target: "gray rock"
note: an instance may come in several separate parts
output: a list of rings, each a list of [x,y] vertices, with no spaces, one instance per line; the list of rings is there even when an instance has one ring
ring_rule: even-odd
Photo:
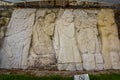
[[[0,52],[1,52],[0,57],[1,55],[0,59],[1,59],[0,67],[3,68],[19,68],[26,69],[27,67],[27,59],[29,51],[31,39],[32,31],[32,27],[34,23],[35,13],[34,15],[35,9],[18,9],[14,11],[10,22],[8,26],[7,27],[7,31],[5,35],[5,39],[1,49]]]

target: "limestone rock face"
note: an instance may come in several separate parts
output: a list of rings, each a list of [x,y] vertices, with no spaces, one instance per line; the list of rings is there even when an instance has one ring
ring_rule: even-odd
[[[3,17],[5,18],[1,17],[0,20],[0,41],[1,39],[0,46],[2,43],[2,39],[3,39],[5,35],[6,28],[7,24],[8,26],[9,18]]]
[[[97,35],[98,35],[97,24],[97,15],[96,17],[95,13],[91,13],[93,14],[89,13],[85,12],[87,11],[81,10],[75,10],[74,12],[76,16],[75,18],[75,22],[77,30],[77,37],[78,45],[80,50],[83,54],[86,53],[95,54],[96,52],[100,53],[100,48],[99,46],[98,48],[99,43]],[[95,51],[98,50],[99,50],[99,51]]]
[[[73,21],[74,15],[73,16],[73,11],[71,10],[65,10],[63,14],[59,20],[57,21],[56,22],[55,28],[54,39],[54,47],[56,52],[56,56],[58,65],[58,69],[61,70],[78,70],[76,69],[82,67],[80,66],[75,66],[78,64],[82,65],[81,62],[81,56],[79,50],[77,46],[77,43],[75,37],[75,25]]]
[[[6,28],[9,22],[12,11],[10,10],[0,10],[0,48],[3,42],[6,30]]]
[[[120,42],[118,38],[118,34],[117,27],[114,17],[114,13],[112,9],[91,10],[85,9],[18,9],[13,12],[13,14],[6,31],[5,38],[0,49],[0,68],[7,68],[12,69],[10,68],[32,69],[50,69],[48,70],[54,69],[63,70],[68,70],[72,71],[79,70],[88,70],[86,71],[93,70],[115,69],[120,69]],[[3,25],[4,21],[0,20],[0,25]]]
[[[94,70],[96,69],[96,65],[100,64],[94,59],[96,58],[98,59],[98,56],[97,57],[94,55],[102,55],[101,54],[100,50],[101,52],[100,41],[98,36],[97,21],[97,15],[98,11],[86,10],[87,11],[83,10],[75,10],[74,12],[75,16],[75,20],[74,21],[76,26],[77,32],[77,40],[79,49],[82,55],[83,63],[83,68],[86,70]],[[101,64],[103,64],[103,60],[102,56],[100,56],[100,60],[102,60]],[[88,58],[90,59],[87,59]]]
[[[98,17],[98,28],[101,36],[102,44],[102,52],[104,59],[104,69],[112,69],[110,68],[115,69],[120,69],[120,57],[119,59],[120,55],[119,57],[120,53],[120,43],[118,37],[117,25],[116,25],[114,17],[114,11],[110,9],[103,9],[99,12]]]
[[[48,12],[45,10],[41,10],[41,13],[38,9],[37,14],[38,14],[36,20],[35,25],[33,27],[33,33],[32,42],[31,46],[32,45],[30,50],[30,54],[28,60],[28,66],[31,68],[40,68],[45,66],[49,66],[51,64],[55,64],[55,54],[52,41],[52,38],[54,30],[54,23],[56,16],[54,12],[50,12],[49,14],[45,14]],[[45,15],[45,19],[44,17]]]
[[[83,54],[82,56],[83,62],[83,66],[85,70],[95,70],[96,67],[95,62],[94,54]]]
[[[19,10],[15,10],[13,14],[10,22],[8,26],[7,27],[7,31],[5,35],[5,39],[3,45],[2,44],[2,49],[0,51],[1,54],[0,55],[1,59],[0,57],[1,60],[0,61],[0,67],[3,68],[23,68],[23,69],[27,68],[27,59],[28,53],[30,46],[32,31],[32,27],[34,23],[35,14],[33,13],[35,13],[35,9],[17,9]]]

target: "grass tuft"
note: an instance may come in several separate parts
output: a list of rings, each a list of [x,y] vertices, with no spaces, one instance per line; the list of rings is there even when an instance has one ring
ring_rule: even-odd
[[[45,76],[37,77],[39,76],[22,75],[18,74],[14,75],[16,74],[1,74],[0,76],[0,80],[74,80],[74,78],[72,77],[63,77],[59,75]],[[112,74],[106,74],[94,75],[90,75],[90,80],[120,80],[120,74],[114,74],[110,73]]]

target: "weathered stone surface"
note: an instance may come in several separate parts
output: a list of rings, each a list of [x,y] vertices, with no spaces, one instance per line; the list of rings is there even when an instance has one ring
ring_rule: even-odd
[[[102,54],[95,54],[95,58],[96,64],[103,64],[104,62],[103,63],[103,58]]]
[[[96,67],[96,70],[103,70],[104,68],[104,63],[102,54],[95,54]]]
[[[110,52],[112,65],[113,67],[113,69],[120,69],[120,58],[118,52],[114,51],[116,52]]]
[[[74,70],[72,69],[76,70],[74,65],[71,64],[74,63],[81,63],[81,56],[77,47],[77,43],[75,37],[75,26],[73,22],[73,16],[74,18],[72,10],[65,10],[62,16],[56,23],[55,27],[54,42],[54,47],[56,52],[56,56],[58,64],[60,64],[62,66],[67,65],[65,64],[70,64],[63,69],[67,70],[71,70],[69,69]],[[59,69],[59,65],[58,66]]]
[[[4,41],[1,49],[0,50],[0,68],[18,68],[27,69],[25,68],[32,69],[36,68],[39,69],[55,69],[57,65],[58,70],[68,70],[72,71],[79,70],[93,70],[114,69],[120,69],[120,43],[118,37],[117,26],[114,19],[114,14],[113,10],[109,9],[96,10],[78,9],[72,10],[74,9],[37,9],[39,10],[33,9],[17,9],[19,10],[15,10],[13,14],[10,22],[8,26],[7,27],[7,32],[6,32]],[[3,25],[3,23],[8,21],[7,19],[4,21],[1,20],[0,24]],[[1,31],[0,35],[1,34],[5,35]],[[2,27],[1,30],[3,30]]]
[[[1,38],[0,42],[1,40],[0,45],[2,45],[2,39],[4,38],[6,30],[6,26],[8,25],[9,19],[10,18],[2,17],[0,19],[0,40]]]
[[[89,70],[94,70],[96,66],[95,65],[101,63],[99,64],[103,64],[103,60],[100,50],[101,52],[101,47],[100,40],[98,35],[97,22],[97,15],[95,15],[99,12],[96,10],[80,10],[76,9],[78,10],[74,10],[75,19],[74,21],[76,26],[77,32],[77,40],[80,52],[82,52],[83,55],[85,54],[85,56],[83,56],[83,61],[83,65],[84,69]],[[95,64],[93,65],[89,66],[86,64],[92,64],[87,61],[87,63],[85,59],[88,56],[89,56],[91,59],[91,62]],[[101,55],[100,58],[97,56]],[[93,54],[93,56],[90,56],[89,55],[90,55]],[[94,58],[92,57],[95,56]]]
[[[7,31],[5,35],[5,39],[3,45],[2,44],[2,49],[0,51],[1,52],[0,57],[1,60],[0,65],[1,68],[23,68],[23,69],[27,67],[27,61],[28,53],[30,46],[31,37],[32,31],[32,27],[34,23],[35,13],[34,15],[35,9],[19,9],[14,11],[10,22],[8,26],[7,27]]]
[[[0,10],[1,14],[0,12],[0,17],[7,17],[7,18],[11,16],[11,14],[12,10]]]
[[[39,19],[40,17],[44,17],[46,13],[46,9],[39,9],[38,11],[37,9],[36,15],[36,19]]]
[[[101,37],[102,43],[102,52],[104,59],[104,69],[109,69],[113,68],[115,69],[119,69],[120,65],[119,60],[120,47],[120,43],[118,37],[117,25],[116,25],[114,17],[114,11],[111,9],[103,9],[99,12],[98,17],[98,26]],[[117,57],[115,59],[115,56],[119,56]]]
[[[12,11],[8,10],[0,10],[0,49],[2,45],[4,40],[6,29],[6,28],[8,25]]]
[[[54,25],[55,17],[56,17],[55,13],[52,12],[48,14],[46,14],[46,10],[41,10],[41,13],[38,9],[39,12],[37,12],[37,17],[34,28],[33,29],[32,45],[30,51],[30,53],[28,61],[28,66],[30,67],[34,67],[39,68],[50,65],[51,64],[55,64],[55,54],[53,46],[52,39],[54,29]],[[38,17],[39,16],[41,17]]]
[[[58,69],[61,70],[76,71],[77,70],[83,70],[83,67],[81,63],[64,63],[62,64],[58,64]]]
[[[82,54],[83,64],[83,68],[86,70],[95,70],[96,66],[95,62],[95,58],[94,54]]]
[[[96,70],[103,70],[104,68],[104,64],[96,64]]]
[[[99,43],[98,39],[97,35],[98,37],[97,22],[97,17],[95,13],[88,13],[83,10],[76,10],[74,11],[75,17],[75,22],[77,30],[77,37],[78,45],[80,50],[83,54],[86,53],[95,54],[95,53],[100,51],[101,50],[99,49],[99,51],[95,51],[98,50],[95,48],[99,48],[101,48],[96,45],[100,45],[97,43]]]

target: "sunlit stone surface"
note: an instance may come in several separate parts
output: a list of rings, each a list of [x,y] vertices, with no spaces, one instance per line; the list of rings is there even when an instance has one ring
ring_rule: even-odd
[[[56,16],[54,12],[50,12],[48,15],[46,10],[41,11],[43,10],[40,11],[42,12],[39,12],[40,10],[36,13],[39,13],[39,15],[37,15],[37,18],[34,26],[33,27],[33,34],[32,41],[31,45],[29,58],[28,61],[28,65],[29,67],[33,67],[37,68],[47,66],[51,64],[54,64],[55,62],[55,54],[52,41],[52,37],[50,36],[53,36],[54,28],[54,26],[55,22],[54,24],[55,18]],[[45,15],[45,19],[44,17]]]
[[[114,15],[114,11],[111,9],[103,9],[99,10],[91,9],[93,10],[87,9],[18,9],[13,12],[13,14],[11,20],[8,25],[7,28],[4,41],[0,50],[0,67],[3,68],[7,68],[12,69],[10,68],[32,69],[50,69],[56,70],[56,68],[59,70],[68,70],[72,71],[81,70],[88,70],[86,71],[93,70],[115,69],[120,69],[120,44],[118,36],[117,26],[115,22]]]
[[[82,66],[81,61],[81,56],[79,50],[77,46],[77,42],[75,36],[76,38],[75,33],[75,25],[73,21],[74,16],[72,10],[65,10],[63,14],[60,19],[56,22],[55,30],[54,43],[54,47],[56,52],[56,56],[58,64],[58,69],[63,70],[77,70],[77,67],[82,67],[80,66],[76,66],[77,64],[81,64]],[[66,65],[68,66],[63,66]],[[60,67],[61,66],[63,67]]]
[[[19,9],[14,11],[10,22],[8,26],[7,27],[7,32],[6,32],[4,41],[2,47],[0,51],[1,54],[0,55],[1,59],[0,57],[0,67],[3,68],[23,68],[23,69],[27,68],[27,59],[29,52],[30,45],[32,32],[32,28],[34,23],[35,15],[35,11],[37,10],[33,9]]]
[[[98,27],[101,37],[100,36],[102,43],[102,52],[104,59],[104,69],[112,69],[110,68],[116,69],[120,69],[120,57],[119,59],[120,51],[120,44],[118,36],[117,26],[115,22],[114,15],[114,14],[113,10],[109,9],[103,9],[99,12],[98,17]]]

